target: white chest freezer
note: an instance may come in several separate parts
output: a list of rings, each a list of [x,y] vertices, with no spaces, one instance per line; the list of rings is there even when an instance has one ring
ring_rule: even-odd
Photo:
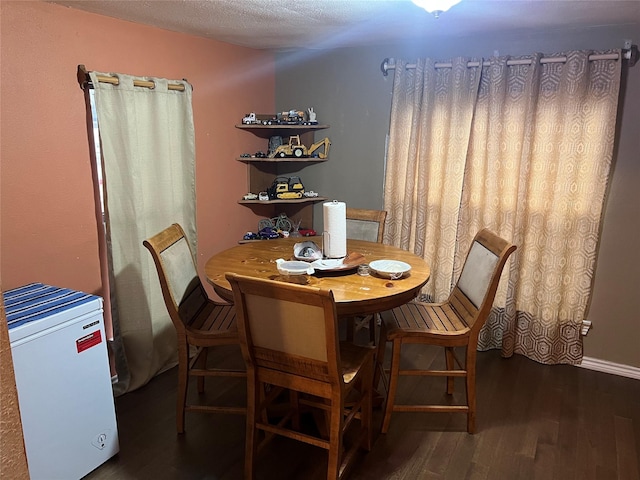
[[[103,320],[102,298],[72,290],[36,283],[3,292],[29,471],[31,480],[67,480],[80,479],[117,453],[119,449],[114,405]]]

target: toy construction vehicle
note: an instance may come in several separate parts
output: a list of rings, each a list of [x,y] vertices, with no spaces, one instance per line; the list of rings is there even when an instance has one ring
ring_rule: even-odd
[[[302,124],[304,121],[304,117],[305,113],[302,111],[294,110],[292,109],[287,112],[283,112],[278,115],[279,120],[280,118],[281,123],[288,124]]]
[[[272,199],[298,199],[303,197],[304,191],[304,187],[299,177],[277,177],[274,181],[272,185],[268,190],[269,198]]]
[[[258,114],[252,112],[243,117],[242,122],[243,125],[317,125],[318,122],[313,108],[309,108],[306,113],[303,111],[294,109],[274,114]]]
[[[315,143],[308,148],[301,143],[299,135],[293,135],[289,137],[289,143],[277,147],[269,156],[270,158],[281,157],[281,158],[288,157],[300,158],[309,157],[316,157],[322,159],[327,159],[329,148],[331,143],[327,137],[320,141]]]

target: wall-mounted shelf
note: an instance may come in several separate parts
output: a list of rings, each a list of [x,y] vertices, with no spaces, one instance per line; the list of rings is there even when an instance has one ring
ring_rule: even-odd
[[[314,163],[327,161],[329,159],[322,159],[315,157],[310,157],[296,158],[292,157],[274,158],[257,157],[251,156],[253,157],[237,157],[236,160],[242,162],[246,163],[253,162],[274,163],[278,162],[279,163],[287,162],[294,163],[314,162]]]
[[[284,199],[282,200],[278,199],[265,201],[257,200],[239,200],[238,203],[241,204],[257,204],[261,205],[278,204],[294,204],[311,203],[315,203],[321,201],[326,201],[329,199],[326,197],[317,196],[319,197],[305,197],[298,199]]]
[[[296,134],[302,134],[305,132],[320,130],[329,128],[329,125],[320,124],[316,125],[261,125],[255,124],[249,125],[245,124],[236,125],[236,128],[250,131],[261,132],[255,134],[262,136],[266,135],[270,136],[272,131],[290,131]]]
[[[274,158],[262,157],[239,157],[234,160],[247,164],[248,192],[257,194],[268,189],[275,178],[283,174],[284,166],[290,170],[294,164],[298,164],[302,167],[311,163],[326,162],[327,158],[309,157],[298,158],[292,157],[278,157]],[[285,212],[289,218],[300,220],[303,227],[313,228],[313,204],[318,202],[327,201],[327,197],[317,197],[304,197],[299,199],[273,200],[265,201],[240,199],[238,203],[253,209],[258,213],[270,218]],[[324,124],[312,125],[243,125],[235,125],[238,129],[247,131],[259,137],[267,140],[273,136],[283,136],[283,142],[288,142],[288,137],[292,135],[300,135],[301,143],[308,146],[314,144],[314,135],[316,131],[326,129],[330,126]]]

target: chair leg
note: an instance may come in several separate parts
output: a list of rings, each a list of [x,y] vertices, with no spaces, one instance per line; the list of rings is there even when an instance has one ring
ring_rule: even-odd
[[[245,480],[253,480],[253,473],[254,461],[257,450],[257,441],[256,422],[261,413],[257,411],[261,403],[261,397],[260,393],[263,385],[258,382],[254,375],[247,372],[247,401],[246,424],[245,455]]]
[[[177,432],[180,434],[184,433],[186,400],[187,396],[189,360],[188,355],[188,346],[185,341],[180,341],[179,338],[178,355],[178,381],[177,394],[176,417],[176,422]]]
[[[454,355],[452,347],[445,347],[446,370],[454,370],[456,366],[455,367],[455,362]],[[454,389],[454,377],[448,376],[446,379],[446,393],[452,396]]]
[[[375,315],[372,315],[369,321],[369,330],[370,344],[372,345],[376,345],[376,338],[377,322],[378,314],[373,314]]]
[[[299,396],[299,392],[293,390],[289,390],[289,397],[290,407],[294,413],[292,419],[292,426],[294,430],[299,431],[300,429],[300,409]]]
[[[381,432],[383,433],[387,433],[389,427],[390,421],[394,406],[399,374],[401,345],[401,339],[396,338],[393,341],[391,365],[391,369],[389,377],[389,384]]]
[[[346,339],[347,342],[353,342],[354,340],[356,325],[355,318],[350,316],[347,320],[347,324]]]
[[[365,371],[366,373],[361,380],[361,393],[363,396],[363,400],[361,408],[361,427],[367,432],[362,446],[366,451],[370,451],[372,447],[372,423],[373,391],[373,373],[374,365],[372,365],[373,359],[369,363],[369,365],[364,365]]]
[[[382,321],[376,352],[375,365],[373,381],[373,388],[376,389],[378,388],[381,377],[384,377],[384,360],[385,356],[387,339],[386,338],[386,326]],[[388,387],[386,384],[385,388],[388,392]]]
[[[331,399],[330,424],[328,457],[327,480],[334,480],[338,479],[341,465],[343,428],[343,412],[344,406],[341,401],[339,392],[334,392]]]
[[[467,346],[466,359],[466,393],[468,409],[467,416],[467,430],[469,434],[475,433],[476,413],[476,361],[477,351],[474,346]]]
[[[206,369],[208,352],[208,348],[203,346],[198,358],[199,368]],[[204,393],[205,376],[199,376],[197,380],[197,390],[200,395]]]

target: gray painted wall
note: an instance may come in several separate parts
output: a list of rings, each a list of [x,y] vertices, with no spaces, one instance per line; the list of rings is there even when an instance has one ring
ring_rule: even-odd
[[[631,25],[623,28],[599,27],[578,30],[548,31],[524,35],[498,35],[470,38],[447,39],[443,41],[340,49],[329,51],[297,51],[278,54],[276,68],[276,106],[278,111],[314,107],[320,122],[329,124],[332,128],[316,133],[316,139],[328,136],[332,142],[329,162],[307,166],[299,172],[306,188],[345,202],[351,207],[380,209],[383,205],[383,191],[385,140],[389,126],[392,74],[384,78],[379,66],[386,56],[412,60],[420,56],[430,56],[441,61],[457,56],[474,56],[489,57],[497,50],[500,55],[522,55],[538,51],[551,54],[573,49],[597,49],[622,48],[625,38],[640,44],[640,25]],[[640,69],[639,65],[630,69],[621,114],[616,160],[606,207],[599,258],[589,318],[594,326],[585,341],[585,356],[640,368],[640,244],[640,195],[638,187],[640,181]],[[315,230],[322,230],[322,206],[316,203],[314,226]]]

